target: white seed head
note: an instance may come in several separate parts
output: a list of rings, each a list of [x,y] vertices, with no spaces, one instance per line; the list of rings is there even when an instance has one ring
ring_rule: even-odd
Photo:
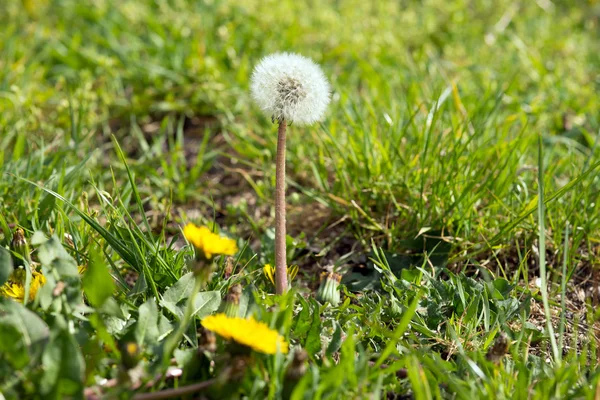
[[[303,125],[314,123],[322,119],[330,99],[330,86],[320,67],[310,59],[300,55],[291,53],[278,53],[264,57],[253,71],[251,79],[251,90],[252,96],[259,107],[270,117],[274,120],[283,120]]]

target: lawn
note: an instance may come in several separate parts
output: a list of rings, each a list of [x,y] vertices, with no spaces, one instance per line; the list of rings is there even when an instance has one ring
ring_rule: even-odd
[[[277,399],[600,398],[600,216],[600,3],[595,0],[552,1],[278,0],[5,0],[0,8],[0,399],[223,398]],[[249,84],[253,70],[263,57],[276,52],[295,52],[315,60],[331,84],[331,101],[322,122],[307,126],[292,123],[287,129],[287,259],[292,279],[289,292],[277,296],[268,265],[275,263],[275,193],[277,126],[253,101]],[[211,258],[183,228],[208,227],[229,249]]]

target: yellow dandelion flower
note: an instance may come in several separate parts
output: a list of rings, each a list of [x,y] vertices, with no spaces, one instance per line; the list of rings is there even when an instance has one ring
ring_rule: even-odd
[[[204,318],[201,323],[203,327],[211,331],[224,338],[248,347],[258,352],[266,354],[275,354],[278,350],[285,354],[288,352],[288,344],[278,332],[268,327],[265,323],[257,321],[251,317],[247,319],[236,317],[227,317],[225,314],[221,313]]]
[[[216,255],[233,255],[239,250],[236,243],[233,239],[226,238],[214,233],[208,228],[204,226],[200,227],[190,223],[185,226],[183,232],[185,237],[197,250],[201,251],[206,259],[210,259]]]
[[[267,278],[271,281],[274,286],[275,284],[275,277],[276,269],[270,264],[266,264],[263,268],[263,272]],[[299,265],[292,265],[287,267],[288,282],[290,283],[294,279],[297,274],[299,269]]]
[[[12,298],[19,301],[23,301],[25,294],[25,283],[24,279],[22,280],[10,280],[3,285],[0,289],[0,295],[7,297]],[[29,302],[36,298],[35,297],[39,288],[43,286],[46,282],[46,278],[40,272],[34,271],[32,274],[32,278],[29,291]]]

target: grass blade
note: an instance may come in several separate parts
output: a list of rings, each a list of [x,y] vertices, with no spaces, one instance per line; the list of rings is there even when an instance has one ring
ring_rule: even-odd
[[[539,250],[539,267],[541,283],[541,291],[547,328],[553,355],[555,362],[560,362],[560,356],[554,333],[554,329],[552,325],[552,317],[549,304],[545,252],[545,213],[544,190],[544,174],[542,137],[540,133],[538,140],[538,201]]]

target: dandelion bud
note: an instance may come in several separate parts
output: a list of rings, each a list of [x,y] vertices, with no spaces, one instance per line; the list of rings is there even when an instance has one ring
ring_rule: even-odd
[[[27,242],[25,238],[23,229],[19,228],[14,232],[13,238],[11,242],[11,248],[15,253],[19,254],[23,258],[14,257],[15,266],[19,266],[23,265],[23,261],[27,262],[27,264],[31,264],[30,249]]]
[[[242,292],[242,288],[240,284],[234,284],[230,289],[228,293],[225,298],[225,302],[224,313],[229,317],[233,318],[238,317],[239,311],[239,305],[240,299]]]
[[[341,278],[339,274],[324,272],[321,276],[321,282],[317,294],[317,300],[323,303],[328,302],[333,306],[337,306],[340,301],[340,292],[338,288]]]

